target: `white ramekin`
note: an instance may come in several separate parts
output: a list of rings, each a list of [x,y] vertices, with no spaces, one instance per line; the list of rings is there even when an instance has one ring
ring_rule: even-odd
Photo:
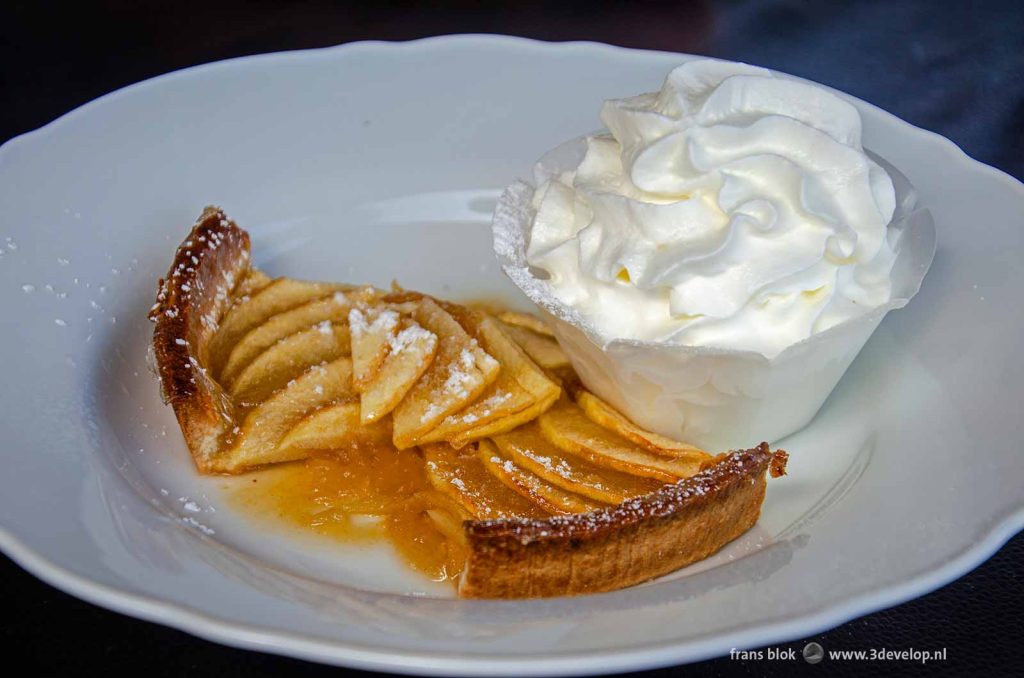
[[[873,153],[871,157],[890,173],[896,189],[897,206],[888,234],[898,251],[893,271],[893,299],[884,306],[792,345],[771,360],[756,352],[673,345],[618,339],[604,342],[582,317],[555,296],[541,271],[528,266],[525,254],[529,230],[534,214],[531,203],[535,187],[523,181],[514,182],[500,197],[493,220],[494,250],[504,271],[544,313],[586,387],[644,428],[715,451],[745,447],[764,441],[774,442],[804,427],[812,419],[888,311],[904,306],[917,292],[933,258],[936,245],[934,225],[930,213],[917,205],[916,195],[905,175]],[[534,181],[536,186],[554,174],[577,167],[585,151],[585,136],[553,149],[536,164]]]

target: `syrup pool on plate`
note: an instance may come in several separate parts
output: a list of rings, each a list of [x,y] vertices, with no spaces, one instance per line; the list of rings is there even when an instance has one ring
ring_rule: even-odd
[[[347,543],[390,542],[403,560],[416,570],[436,581],[455,581],[464,564],[465,553],[458,541],[443,533],[429,515],[443,501],[431,487],[425,473],[423,457],[415,450],[399,451],[386,446],[363,446],[351,449],[319,452],[307,460],[251,473],[251,482],[240,484],[231,491],[231,498],[257,519],[268,519],[296,526],[327,538]]]

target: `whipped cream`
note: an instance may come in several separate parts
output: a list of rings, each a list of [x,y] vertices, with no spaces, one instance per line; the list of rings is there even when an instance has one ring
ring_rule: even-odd
[[[588,137],[585,157],[576,169],[541,181],[533,199],[534,216],[528,237],[527,261],[548,273],[553,291],[607,341],[617,338],[753,351],[772,358],[790,345],[889,302],[891,294],[890,272],[896,255],[886,233],[896,205],[892,179],[862,151],[860,116],[854,107],[825,89],[746,64],[698,59],[672,70],[660,92],[605,102],[600,115],[610,133]]]

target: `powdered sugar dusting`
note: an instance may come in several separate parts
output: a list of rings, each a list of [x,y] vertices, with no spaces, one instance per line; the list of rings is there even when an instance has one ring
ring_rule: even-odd
[[[481,402],[481,405],[486,409],[491,409],[496,408],[509,400],[512,396],[511,392],[501,391],[500,390]]]
[[[451,363],[448,368],[448,376],[443,386],[444,393],[453,395],[458,398],[464,399],[469,397],[468,385],[474,380],[469,371],[474,369],[476,362],[474,354],[467,349],[463,349],[456,362]]]
[[[512,393],[499,390],[492,395],[475,403],[464,413],[451,415],[444,420],[444,425],[456,425],[460,423],[467,424],[474,424],[483,419],[492,416],[495,410],[512,398]]]
[[[358,308],[352,308],[349,312],[348,318],[351,335],[354,339],[361,338],[368,330],[368,322],[362,310]]]
[[[430,403],[424,412],[420,419],[421,423],[425,423],[439,416],[444,411],[442,407],[435,403]]]
[[[349,325],[353,338],[359,338],[367,334],[392,334],[398,326],[400,320],[398,313],[390,309],[379,309],[376,314],[365,312],[359,308],[352,308],[349,313]],[[368,319],[367,315],[372,315],[372,319]]]
[[[189,516],[181,519],[184,524],[195,528],[207,536],[215,534],[215,530],[199,522],[194,518]]]
[[[423,343],[426,350],[429,351],[436,345],[437,339],[436,335],[417,324],[410,324],[395,335],[389,339],[389,346],[392,354],[397,354],[414,344]]]
[[[538,453],[531,449],[527,448],[517,448],[517,452],[522,455],[541,465],[547,470],[567,480],[576,480],[580,474],[575,473],[573,468],[567,463],[565,459],[560,459],[556,465],[550,456]],[[592,484],[599,489],[603,489],[599,483]]]

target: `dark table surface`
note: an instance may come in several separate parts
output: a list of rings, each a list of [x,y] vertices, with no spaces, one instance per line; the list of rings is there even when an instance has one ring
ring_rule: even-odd
[[[1024,2],[953,3],[901,1],[848,3],[777,1],[629,3],[612,10],[591,2],[564,1],[554,5],[462,3],[344,3],[321,1],[212,3],[183,0],[172,3],[110,1],[60,5],[9,1],[0,5],[0,141],[36,128],[74,107],[121,86],[179,68],[230,57],[372,39],[401,40],[458,32],[506,33],[548,40],[596,40],[625,46],[694,53],[745,61],[795,74],[839,88],[953,140],[970,155],[1022,179],[1024,175]],[[646,675],[774,675],[795,672],[842,674],[1024,675],[1024,661],[1018,643],[1024,608],[1024,537],[1018,535],[978,569],[926,597],[849,622],[823,634],[775,647],[800,649],[811,639],[830,649],[947,649],[947,659],[924,666],[906,662],[828,662],[814,666],[796,662],[716,660]],[[159,676],[219,676],[337,675],[341,670],[222,647],[164,627],[120,616],[74,599],[42,583],[2,557],[0,571],[3,611],[0,642],[8,661],[22,661],[40,675],[109,675],[123,672]]]

